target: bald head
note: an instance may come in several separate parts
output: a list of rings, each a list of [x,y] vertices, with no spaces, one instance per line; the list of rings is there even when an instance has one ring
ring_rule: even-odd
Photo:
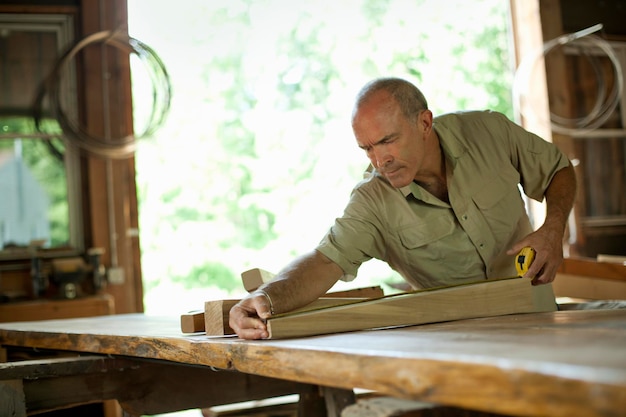
[[[353,123],[355,117],[361,106],[368,102],[377,93],[383,91],[387,92],[398,104],[401,112],[407,120],[414,120],[420,111],[428,109],[427,101],[421,91],[411,83],[405,80],[398,78],[379,78],[370,82],[363,87],[358,94],[356,100],[352,115]]]

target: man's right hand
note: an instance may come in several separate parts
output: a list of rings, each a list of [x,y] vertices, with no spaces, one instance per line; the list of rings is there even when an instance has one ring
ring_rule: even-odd
[[[266,322],[273,314],[287,312],[304,306],[318,298],[329,290],[343,274],[342,269],[336,264],[320,252],[314,250],[293,261],[277,274],[272,281],[264,285],[258,290],[245,297],[230,309],[229,324],[239,337],[245,339],[258,339],[269,338]]]
[[[271,308],[269,300],[263,293],[259,292],[249,294],[238,303],[232,307],[229,313],[229,325],[237,334],[241,339],[264,339],[269,337],[269,333],[266,325],[265,320],[271,317]]]

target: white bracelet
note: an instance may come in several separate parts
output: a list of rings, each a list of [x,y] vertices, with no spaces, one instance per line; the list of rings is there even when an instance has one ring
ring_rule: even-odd
[[[267,292],[261,289],[258,289],[254,292],[256,293],[264,295],[267,299],[269,303],[270,311],[270,312],[272,316],[276,314],[275,313],[273,303],[271,298]]]

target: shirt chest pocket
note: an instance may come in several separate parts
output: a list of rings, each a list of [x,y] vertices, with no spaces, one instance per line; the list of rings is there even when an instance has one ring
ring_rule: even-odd
[[[494,178],[482,187],[472,198],[474,202],[488,224],[492,232],[496,235],[507,235],[511,233],[514,226],[518,223],[519,219],[525,212],[523,200],[521,198],[520,192],[516,185],[507,182],[503,179],[499,178]]]
[[[397,236],[402,247],[406,250],[410,251],[419,249],[424,251],[419,255],[433,259],[441,259],[445,254],[446,248],[448,245],[444,243],[446,238],[451,237],[454,231],[454,220],[449,216],[444,215],[433,218],[427,220],[404,225],[396,230]]]

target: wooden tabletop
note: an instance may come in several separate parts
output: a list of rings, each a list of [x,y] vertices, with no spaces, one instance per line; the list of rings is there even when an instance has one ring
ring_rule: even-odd
[[[626,310],[593,310],[515,315],[458,321],[402,328],[348,333],[284,340],[246,341],[231,337],[209,337],[200,334],[182,335],[178,317],[154,317],[142,315],[121,315],[89,318],[0,324],[0,343],[4,345],[95,353],[155,359],[238,370],[242,372],[340,388],[366,388],[389,395],[506,414],[534,416],[626,416]]]

